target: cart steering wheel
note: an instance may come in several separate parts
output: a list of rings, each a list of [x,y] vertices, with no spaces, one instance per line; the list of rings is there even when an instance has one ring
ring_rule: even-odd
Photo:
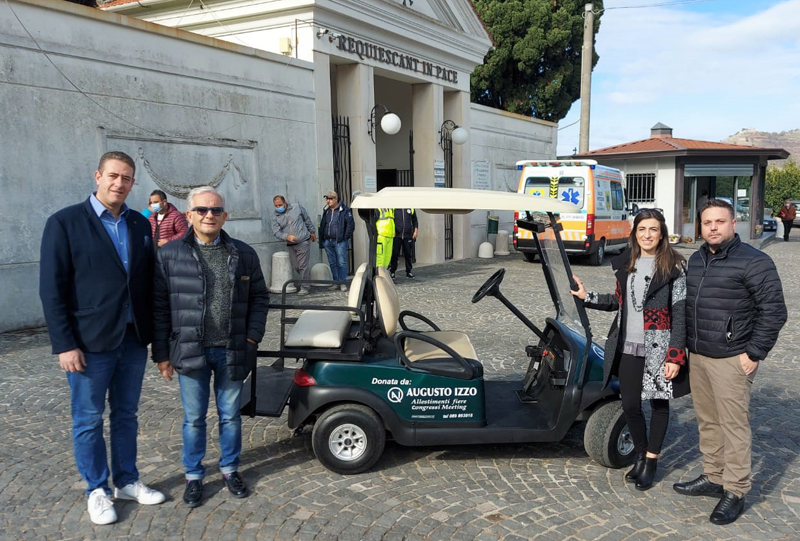
[[[477,303],[488,294],[496,292],[499,288],[500,283],[504,280],[505,269],[501,268],[492,275],[477,291],[472,298],[472,303]]]

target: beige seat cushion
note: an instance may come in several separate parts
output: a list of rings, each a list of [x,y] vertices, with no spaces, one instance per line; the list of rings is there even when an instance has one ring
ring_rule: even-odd
[[[361,287],[363,281],[363,277],[367,267],[367,263],[362,263],[357,269],[351,282],[348,297],[347,306],[355,308],[358,308],[359,295]],[[353,313],[353,319],[357,320],[358,316]]]
[[[445,344],[464,358],[477,360],[478,358],[473,346],[465,333],[457,331],[433,331],[424,333],[426,335]],[[441,349],[432,344],[411,338],[405,340],[404,352],[410,362],[447,357],[451,356]]]
[[[292,347],[341,348],[351,323],[351,313],[346,311],[318,310],[306,310],[301,315],[290,331],[284,345]]]
[[[398,325],[399,311],[399,302],[393,285],[391,279],[387,279],[379,275],[374,278],[375,288],[375,296],[377,304],[377,312],[380,323],[387,338],[392,338],[396,332]]]

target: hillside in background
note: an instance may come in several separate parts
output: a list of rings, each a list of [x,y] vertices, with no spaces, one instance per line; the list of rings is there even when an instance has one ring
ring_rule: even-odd
[[[746,128],[723,140],[723,142],[727,143],[743,145],[756,146],[767,148],[782,148],[790,152],[790,157],[796,162],[800,162],[800,129],[777,133],[761,132],[751,128]],[[785,160],[776,160],[769,163],[780,167]]]

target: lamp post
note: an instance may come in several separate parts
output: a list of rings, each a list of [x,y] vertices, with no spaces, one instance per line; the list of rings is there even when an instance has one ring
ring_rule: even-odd
[[[439,130],[440,138],[439,144],[442,149],[445,150],[445,139],[448,135],[453,143],[459,145],[466,143],[469,137],[469,132],[464,128],[458,125],[453,121],[448,119],[444,121]]]
[[[397,134],[400,130],[402,125],[401,120],[398,115],[392,112],[383,104],[377,104],[372,108],[368,122],[368,133],[370,136],[373,143],[376,143],[375,132],[376,119],[379,109],[383,115],[380,122],[381,128],[386,134],[391,135]]]

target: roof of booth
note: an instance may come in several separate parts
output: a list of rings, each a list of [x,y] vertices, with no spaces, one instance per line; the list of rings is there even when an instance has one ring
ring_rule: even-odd
[[[351,206],[353,209],[412,208],[430,213],[466,213],[476,210],[527,210],[537,212],[575,213],[580,211],[578,206],[548,198],[517,193],[467,189],[423,187],[394,187],[383,189],[376,193],[362,193],[356,196]]]

